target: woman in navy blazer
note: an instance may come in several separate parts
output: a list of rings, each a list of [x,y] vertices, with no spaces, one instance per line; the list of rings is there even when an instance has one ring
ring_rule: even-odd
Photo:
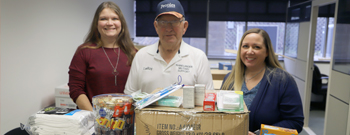
[[[300,133],[304,124],[304,120],[302,104],[297,85],[293,77],[282,68],[275,56],[271,41],[267,32],[261,29],[254,28],[247,31],[243,34],[238,51],[235,65],[231,72],[226,75],[223,81],[221,88],[223,90],[230,90],[243,91],[244,95],[244,100],[250,112],[249,117],[249,135],[254,135],[253,132],[260,129],[261,124],[271,125],[293,129],[295,129]]]

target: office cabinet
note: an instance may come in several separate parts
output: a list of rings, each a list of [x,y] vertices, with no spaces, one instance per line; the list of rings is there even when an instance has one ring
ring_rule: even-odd
[[[331,95],[330,95],[328,99],[329,99],[327,106],[328,113],[326,113],[326,118],[325,133],[323,134],[328,135],[345,135],[347,130],[348,113],[349,109],[349,105]]]

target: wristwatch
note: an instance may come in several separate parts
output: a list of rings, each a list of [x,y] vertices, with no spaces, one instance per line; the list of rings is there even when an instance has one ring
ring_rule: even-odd
[[[260,134],[260,130],[259,129],[255,131],[254,130],[254,134],[259,135]]]

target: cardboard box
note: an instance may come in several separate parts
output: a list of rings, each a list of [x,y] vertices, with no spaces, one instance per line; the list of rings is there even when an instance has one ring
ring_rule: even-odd
[[[55,97],[63,97],[70,98],[69,93],[69,86],[66,84],[64,84],[55,88]]]
[[[55,100],[55,106],[58,107],[68,108],[72,109],[76,109],[77,106],[69,96],[69,98],[65,97],[56,97]]]
[[[248,133],[249,125],[249,110],[245,107],[243,112],[229,112],[207,111],[203,111],[203,107],[196,107],[193,109],[176,108],[168,107],[153,106],[149,106],[140,110],[135,110],[136,114],[136,134],[164,135],[188,135],[186,134],[194,135],[192,134],[199,135],[245,135]],[[181,89],[171,94],[177,97],[179,92],[182,96],[182,89]]]
[[[269,125],[261,124],[260,135],[298,135],[298,134],[297,130],[293,129],[284,128],[280,127],[274,126]]]
[[[55,106],[58,107],[68,108],[72,109],[76,109],[77,106],[70,97],[69,92],[69,86],[66,84],[62,84],[64,85],[61,85],[55,88]]]

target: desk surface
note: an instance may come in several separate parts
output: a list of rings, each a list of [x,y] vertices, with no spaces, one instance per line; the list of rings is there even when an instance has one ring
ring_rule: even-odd
[[[211,72],[213,79],[214,80],[221,80],[222,81],[226,75],[230,72],[232,71],[230,70],[224,70],[212,69]]]
[[[213,80],[214,89],[216,90],[220,90],[220,88],[222,84],[222,80]]]
[[[213,74],[220,75],[225,75],[230,72],[232,71],[230,70],[223,70],[215,69],[211,69],[211,73]]]

